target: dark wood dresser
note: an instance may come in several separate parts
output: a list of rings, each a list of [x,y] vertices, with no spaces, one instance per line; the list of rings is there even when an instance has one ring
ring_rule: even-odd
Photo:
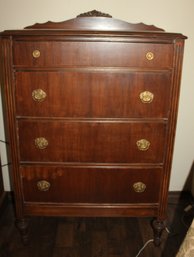
[[[11,148],[12,170],[16,207],[17,224],[25,242],[28,236],[26,217],[33,215],[70,216],[125,216],[154,217],[153,226],[156,246],[160,244],[160,235],[165,226],[167,199],[172,157],[177,114],[183,52],[185,36],[175,33],[167,33],[156,27],[143,24],[132,24],[112,18],[108,15],[95,11],[80,15],[74,19],[58,23],[49,22],[28,27],[23,30],[5,31],[0,34],[1,74],[1,82],[4,95],[5,109],[9,131],[8,136]]]

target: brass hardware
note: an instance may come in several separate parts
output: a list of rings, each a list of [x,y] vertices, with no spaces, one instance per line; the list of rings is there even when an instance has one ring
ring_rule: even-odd
[[[146,55],[147,60],[151,61],[152,60],[154,59],[154,54],[151,52],[147,52]]]
[[[41,89],[36,89],[32,91],[32,97],[34,101],[40,102],[44,101],[47,95],[46,92],[45,92]]]
[[[44,180],[41,180],[37,182],[37,186],[40,191],[48,191],[49,190],[51,185],[48,181]]]
[[[139,96],[143,104],[144,103],[151,103],[152,102],[154,98],[154,94],[149,91],[143,91],[145,92],[141,92]]]
[[[136,142],[136,143],[139,150],[144,151],[148,150],[150,145],[150,142],[148,140],[144,139],[141,139]]]
[[[135,192],[139,193],[143,193],[146,189],[146,185],[142,182],[137,182],[133,184],[133,188]]]
[[[46,139],[43,137],[38,137],[40,138],[36,138],[35,141],[35,146],[40,149],[44,149],[48,146],[48,142],[47,139]]]
[[[40,56],[40,51],[36,49],[37,50],[34,50],[32,54],[34,58],[39,58]]]

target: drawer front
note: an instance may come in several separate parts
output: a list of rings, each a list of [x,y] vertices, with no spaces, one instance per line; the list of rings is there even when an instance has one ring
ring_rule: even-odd
[[[17,115],[22,116],[64,117],[97,117],[102,118],[149,117],[167,117],[169,108],[171,72],[126,72],[122,71],[114,72],[93,72],[16,72],[16,97]]]
[[[166,126],[162,123],[142,123],[138,122],[134,123],[127,122],[83,121],[78,122],[78,121],[30,121],[20,120],[18,124],[19,128],[19,135],[20,155],[21,161],[76,162],[117,163],[125,163],[129,162],[140,163],[148,162],[150,163],[154,162],[162,163],[163,159],[165,140]]]
[[[13,61],[14,65],[19,66],[41,67],[66,66],[85,66],[116,67],[120,67],[124,66],[135,67],[144,67],[163,68],[172,67],[173,57],[173,44],[163,44],[141,43],[111,42],[58,42],[54,41],[36,42],[15,41],[13,48]]]
[[[98,168],[76,167],[72,168],[54,167],[21,167],[24,201],[29,202],[48,202],[79,203],[154,203],[158,202],[161,179],[161,169],[140,169],[118,168]]]

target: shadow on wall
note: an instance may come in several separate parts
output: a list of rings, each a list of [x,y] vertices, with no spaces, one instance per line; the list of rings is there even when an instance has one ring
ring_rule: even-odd
[[[190,170],[189,174],[185,182],[183,190],[186,191],[190,191],[193,197],[194,197],[194,160]]]

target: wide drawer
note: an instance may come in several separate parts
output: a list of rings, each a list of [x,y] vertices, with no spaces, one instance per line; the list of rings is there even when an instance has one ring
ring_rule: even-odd
[[[16,78],[16,101],[17,115],[22,116],[64,117],[95,117],[99,118],[140,117],[168,117],[171,83],[171,72],[131,72],[123,70],[112,71],[108,70],[106,71],[87,71],[45,72],[17,72],[15,76]]]
[[[158,202],[160,190],[161,176],[161,169],[158,168],[136,169],[113,167],[106,168],[104,167],[98,168],[90,167],[44,167],[33,167],[27,166],[21,168],[22,184],[24,201],[29,202],[38,202],[83,203],[154,203]]]
[[[19,139],[20,157],[21,161],[36,161],[43,162],[47,161],[52,162],[80,162],[113,163],[125,163],[129,162],[140,163],[148,162],[150,163],[154,162],[162,163],[163,159],[165,143],[166,126],[164,123],[134,122],[136,123],[119,121],[100,121],[74,120],[70,121],[56,120],[49,121],[39,120],[19,120],[18,124],[19,132]]]
[[[13,61],[14,65],[19,66],[41,67],[66,66],[85,66],[116,67],[126,66],[133,67],[142,67],[165,68],[172,67],[173,57],[173,44],[164,44],[142,43],[111,42],[88,42],[48,41],[40,42],[34,41],[30,42],[20,41],[15,41],[13,47]]]

